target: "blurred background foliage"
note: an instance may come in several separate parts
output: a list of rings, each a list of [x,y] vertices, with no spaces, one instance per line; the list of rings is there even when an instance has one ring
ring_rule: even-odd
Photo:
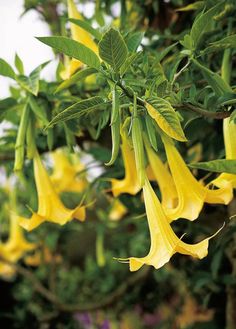
[[[29,241],[37,242],[37,249],[15,265],[15,276],[0,280],[0,323],[3,328],[32,328],[130,329],[149,328],[168,329],[172,328],[199,329],[226,329],[227,313],[232,304],[231,298],[235,298],[236,281],[235,274],[235,225],[227,225],[210,245],[208,257],[200,261],[177,255],[166,265],[158,271],[146,266],[136,273],[130,273],[127,266],[116,261],[114,257],[142,256],[147,253],[149,246],[149,234],[145,216],[145,211],[140,194],[134,197],[123,195],[119,198],[126,209],[120,220],[111,220],[112,200],[109,190],[109,177],[123,177],[124,171],[121,158],[117,160],[114,166],[104,169],[104,163],[109,159],[111,146],[110,140],[109,117],[105,111],[101,116],[99,111],[84,118],[68,121],[64,124],[53,127],[48,135],[38,126],[37,144],[40,153],[48,159],[47,152],[66,145],[72,148],[78,144],[81,149],[81,161],[86,160],[85,172],[90,182],[86,194],[88,203],[96,201],[96,206],[88,207],[86,220],[83,224],[73,220],[62,227],[47,222],[27,236]],[[137,58],[136,79],[131,74],[125,78],[137,92],[144,91],[147,85],[153,83],[154,74],[161,74],[161,69],[151,70],[152,59],[147,55],[159,53],[175,42],[181,40],[192,24],[204,1],[195,1],[192,10],[178,11],[190,3],[186,0],[156,1],[99,0],[95,1],[80,0],[81,7],[92,3],[95,10],[89,13],[88,21],[102,27],[107,20],[124,31],[142,31],[146,34],[143,42],[144,56]],[[187,162],[223,157],[224,152],[221,120],[203,119],[197,114],[181,111],[185,126],[185,132],[189,142],[180,146]],[[38,98],[40,106],[45,107],[49,121],[53,115],[86,95],[106,95],[109,91],[103,77],[98,74],[95,81],[77,83],[59,93],[54,92],[59,83],[40,80]],[[12,123],[0,141],[0,160],[5,169],[1,176],[10,176],[13,171],[14,149],[19,118],[14,112],[21,107],[22,90],[13,85],[10,89],[11,97],[0,102],[0,118]],[[235,212],[234,201],[230,209],[224,206],[205,206],[196,225],[183,220],[175,228],[177,233],[188,232],[188,236],[195,238],[197,226],[197,237],[209,235]],[[66,0],[25,0],[25,11],[36,10],[49,25],[53,35],[68,35]],[[208,107],[214,107],[215,99],[210,97],[201,73],[191,67],[175,86],[177,94],[184,99],[190,98],[203,103]],[[30,214],[25,205],[35,209],[37,204],[31,162],[27,161],[22,175],[14,184],[19,210],[24,215]],[[169,82],[184,64],[177,45],[161,63]],[[2,182],[0,193],[1,206],[0,213],[2,240],[7,239],[9,211],[9,193]],[[225,13],[220,25],[203,42],[218,40],[225,33],[227,21],[235,11],[235,7]],[[64,203],[71,209],[83,199],[83,193],[65,192],[62,196]],[[212,69],[217,72],[221,66],[222,53],[208,56]],[[158,86],[160,95],[165,89],[165,80]],[[235,86],[235,70],[232,70],[232,81]],[[143,70],[138,71],[138,64],[142,60]],[[206,1],[209,7],[216,1]],[[48,169],[52,171],[52,164],[49,160]],[[199,170],[199,178],[206,174]],[[235,51],[232,60],[235,65]],[[61,83],[59,73],[57,77]],[[98,178],[97,171],[101,172]]]

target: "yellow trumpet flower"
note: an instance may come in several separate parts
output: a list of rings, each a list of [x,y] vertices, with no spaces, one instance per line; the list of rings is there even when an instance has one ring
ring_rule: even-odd
[[[109,213],[109,219],[112,221],[118,221],[124,217],[124,216],[127,212],[128,211],[124,204],[118,199],[114,199],[111,209]]]
[[[91,35],[86,31],[77,25],[70,23],[70,27],[72,39],[81,43],[86,46],[92,50],[98,55],[98,47],[91,37]],[[71,59],[62,73],[61,71],[61,76],[63,80],[69,79],[71,75],[75,73],[77,70],[83,66],[83,63],[78,60],[74,59]],[[69,18],[83,20],[82,16],[77,9],[77,8],[73,0],[69,0],[67,1],[68,5],[68,14]]]
[[[7,241],[3,243],[2,241],[0,244],[0,257],[11,263],[15,263],[24,256],[27,252],[32,250],[36,248],[36,244],[31,243],[26,240],[23,233],[21,228],[18,223],[18,215],[11,213],[10,220],[10,226],[9,237]],[[0,275],[8,278],[15,274],[14,267],[6,263],[0,261]]]
[[[85,177],[77,177],[78,172],[84,169],[84,165],[79,162],[77,158],[75,159],[76,163],[71,165],[68,158],[62,150],[59,149],[52,153],[53,163],[54,161],[54,167],[53,172],[50,178],[55,189],[57,193],[66,192],[74,192],[79,193],[83,191],[86,187],[87,183]]]
[[[193,176],[191,172],[188,168],[180,154],[175,147],[173,141],[169,137],[163,136],[162,139],[164,144],[169,166],[171,171],[174,182],[176,187],[178,198],[178,205],[174,208],[169,208],[165,207],[164,210],[167,216],[172,220],[180,218],[185,218],[191,220],[195,220],[198,216],[203,206],[204,202],[211,203],[217,203],[228,204],[231,200],[233,196],[232,189],[230,184],[226,184],[218,189],[214,190],[204,186]]]
[[[79,206],[74,209],[69,209],[64,206],[54,189],[51,181],[45,168],[44,167],[39,155],[37,151],[33,161],[34,165],[34,173],[38,198],[38,210],[36,214],[34,211],[30,219],[19,217],[19,222],[22,227],[29,231],[30,231],[37,227],[44,222],[48,221],[62,225],[71,220],[75,218],[81,221],[85,220],[85,206]]]
[[[188,244],[184,242],[176,236],[169,223],[169,219],[167,218],[159,201],[147,178],[146,178],[144,187],[143,188],[144,199],[150,234],[151,240],[151,245],[150,250],[147,256],[139,258],[133,257],[128,258],[130,269],[132,271],[136,271],[141,268],[144,264],[153,266],[158,269],[167,263],[174,254],[178,252],[179,253],[192,256],[192,257],[202,259],[208,254],[209,237],[200,242],[195,244]],[[126,261],[126,259],[119,259],[122,261]]]
[[[136,195],[141,189],[141,187],[139,183],[137,171],[135,163],[135,158],[134,151],[131,147],[128,140],[128,137],[123,134],[122,135],[122,143],[121,148],[124,165],[125,171],[125,175],[124,179],[118,180],[120,179],[111,179],[112,188],[111,189],[114,197],[116,197],[121,194],[124,193],[128,193],[132,195]]]
[[[225,147],[226,159],[230,160],[236,160],[236,125],[233,120],[231,122],[229,118],[225,118],[223,122],[224,141]],[[236,175],[227,173],[222,173],[214,180],[210,183],[220,188],[230,183],[234,189],[235,187],[236,189]]]
[[[161,201],[163,207],[166,208],[173,208],[175,207],[177,202],[178,202],[178,197],[174,182],[170,173],[168,169],[163,163],[156,153],[146,142],[145,145],[150,166],[146,170],[149,180],[155,180],[159,186],[161,194]]]

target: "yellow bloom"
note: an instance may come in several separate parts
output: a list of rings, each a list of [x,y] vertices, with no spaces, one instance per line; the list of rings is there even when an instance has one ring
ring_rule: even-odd
[[[33,213],[30,219],[19,217],[19,222],[22,227],[29,231],[33,230],[35,228],[44,222],[48,221],[62,225],[74,218],[83,221],[85,220],[85,207],[78,206],[74,209],[69,209],[65,207],[59,198],[53,187],[52,183],[48,175],[46,170],[43,165],[39,155],[37,152],[34,158],[34,173],[38,198],[38,209],[37,213]]]
[[[141,268],[144,264],[153,266],[158,269],[168,262],[173,255],[178,252],[179,253],[192,256],[192,257],[202,259],[208,254],[208,248],[209,238],[195,244],[188,244],[184,242],[176,236],[169,223],[169,219],[167,218],[159,201],[147,178],[146,177],[144,188],[143,186],[144,199],[148,222],[151,240],[151,245],[150,250],[147,256],[141,258],[131,257],[128,259],[131,271],[135,271]]]
[[[21,228],[18,223],[18,216],[12,213],[10,219],[10,228],[9,237],[7,241],[3,243],[0,243],[0,257],[14,264],[15,263],[24,256],[27,252],[36,248],[36,245],[27,241],[25,238]],[[10,277],[15,274],[14,267],[4,262],[0,262],[0,275],[7,277]]]
[[[236,124],[228,118],[225,118],[223,124],[224,140],[226,156],[226,159],[230,160],[236,160]],[[231,184],[233,188],[236,188],[236,175],[231,174],[227,173],[222,173],[214,180],[210,183],[220,188],[228,184],[229,183]]]
[[[87,184],[85,177],[77,177],[78,172],[84,169],[84,166],[79,162],[77,158],[74,160],[78,162],[72,165],[63,151],[63,150],[59,149],[52,153],[52,157],[54,162],[54,169],[52,174],[50,178],[55,189],[57,193],[66,192],[76,192],[78,193],[83,192]]]
[[[178,205],[174,208],[166,208],[164,209],[167,216],[172,220],[180,218],[185,218],[191,220],[193,220],[197,218],[203,206],[204,202],[213,203],[219,203],[228,204],[231,200],[233,196],[232,193],[232,189],[230,184],[226,184],[218,189],[214,190],[204,186],[194,177],[181,156],[174,145],[171,138],[162,136],[169,165],[176,188],[178,196]]]
[[[168,169],[163,163],[160,159],[155,151],[149,146],[148,147],[147,142],[145,145],[149,162],[150,166],[147,169],[147,173],[149,180],[154,180],[158,183],[160,190],[161,194],[162,206],[165,208],[174,208],[178,200],[177,192],[171,175]]]
[[[119,180],[117,179],[111,179],[112,187],[112,192],[115,198],[116,197],[123,193],[128,193],[132,195],[134,195],[138,193],[141,189],[138,178],[137,171],[135,163],[135,158],[134,151],[129,144],[128,137],[123,134],[122,137],[122,143],[121,148],[124,165],[125,171],[125,175],[124,179]]]
[[[117,221],[124,217],[124,216],[127,212],[128,211],[124,204],[118,199],[114,199],[111,210],[110,209],[109,215],[109,219],[113,221]]]
[[[70,26],[72,39],[81,43],[86,46],[92,50],[98,55],[98,47],[91,37],[91,35],[83,29],[77,25],[70,23]],[[80,61],[75,59],[71,59],[68,64],[67,64],[65,69],[61,74],[62,79],[67,79],[80,68],[84,65]],[[68,14],[69,18],[83,20],[82,16],[77,9],[77,8],[73,0],[69,0],[67,1],[68,5]]]

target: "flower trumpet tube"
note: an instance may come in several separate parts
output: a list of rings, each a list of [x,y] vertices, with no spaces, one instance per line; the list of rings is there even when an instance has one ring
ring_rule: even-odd
[[[89,33],[77,25],[73,24],[75,23],[70,23],[70,26],[72,39],[81,43],[86,46],[92,50],[98,55],[98,47],[91,37]],[[77,70],[83,66],[83,65],[80,61],[75,59],[71,59],[68,64],[67,64],[65,69],[61,74],[62,79],[69,79],[71,75],[77,71]],[[68,5],[68,14],[69,18],[83,20],[82,16],[77,9],[77,8],[73,0],[69,0],[67,1]]]
[[[162,137],[165,148],[167,158],[168,162],[175,185],[178,197],[178,201],[176,207],[172,208],[165,207],[164,210],[167,216],[172,220],[180,218],[185,218],[191,220],[195,220],[198,216],[203,206],[206,194],[206,189],[197,181],[188,168],[185,163],[183,159],[175,147],[171,139],[167,137]]]
[[[34,173],[36,186],[38,197],[38,210],[36,214],[34,211],[30,219],[19,217],[19,222],[22,227],[29,231],[30,231],[37,227],[44,222],[48,221],[62,225],[71,220],[75,218],[81,221],[85,220],[85,206],[79,206],[74,209],[69,209],[65,207],[59,198],[54,188],[46,170],[44,167],[39,155],[37,151],[33,160],[34,164]]]
[[[236,125],[233,120],[231,121],[230,122],[230,118],[225,118],[223,124],[224,141],[225,147],[226,159],[231,160],[229,159],[235,160],[236,158]],[[236,175],[227,173],[222,173],[214,180],[210,183],[212,184],[219,188],[226,186],[230,183],[234,189],[235,187],[236,189]]]
[[[112,188],[111,189],[114,197],[116,197],[123,193],[128,193],[132,195],[136,195],[141,189],[140,183],[139,182],[138,175],[136,167],[134,151],[131,147],[128,138],[125,134],[122,134],[122,143],[121,148],[124,165],[125,171],[125,176],[122,180],[116,179],[111,179]]]
[[[74,164],[70,163],[68,158],[62,149],[59,149],[52,153],[52,157],[54,164],[54,169],[50,179],[57,193],[66,192],[71,192],[80,193],[86,189],[87,183],[85,177],[77,177],[78,172],[84,169],[84,165],[80,163],[78,159],[75,159],[76,162]]]
[[[160,188],[162,205],[165,208],[173,208],[175,207],[177,202],[178,202],[178,197],[175,185],[171,175],[167,167],[166,167],[158,156],[156,152],[145,142],[145,147],[146,149],[149,162],[150,165],[147,169],[147,174],[149,179],[151,180],[155,180]]]
[[[174,145],[173,141],[167,136],[161,136],[164,144],[169,166],[171,171],[174,182],[176,187],[178,198],[178,205],[174,208],[166,208],[164,209],[167,216],[172,220],[179,218],[185,218],[191,220],[195,220],[198,216],[203,206],[204,202],[211,203],[218,203],[227,204],[231,201],[232,197],[232,189],[230,184],[226,185],[215,190],[202,185],[192,174],[185,163],[183,159]]]
[[[136,271],[141,268],[144,264],[153,266],[158,269],[165,265],[175,253],[179,253],[201,259],[208,255],[208,251],[209,237],[200,242],[195,244],[188,244],[184,242],[176,236],[169,223],[169,219],[167,218],[159,201],[147,178],[146,178],[144,187],[143,188],[144,199],[150,234],[151,240],[151,245],[150,250],[147,256],[141,258],[133,257],[126,259],[119,259],[124,262],[128,260],[131,271]]]
[[[8,240],[4,243],[0,242],[0,257],[7,261],[11,263],[16,263],[20,259],[28,252],[33,250],[36,248],[36,244],[28,242],[25,238],[21,228],[18,223],[18,215],[11,213],[10,220],[10,227],[9,236]],[[7,277],[11,277],[15,272],[13,267],[9,264],[0,261],[0,275]]]

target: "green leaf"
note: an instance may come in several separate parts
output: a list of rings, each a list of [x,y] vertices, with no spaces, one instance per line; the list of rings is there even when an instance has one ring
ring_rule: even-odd
[[[73,75],[68,79],[62,82],[57,88],[55,92],[56,93],[67,88],[76,83],[97,72],[98,71],[93,68],[86,68],[84,69],[79,71]]]
[[[207,81],[211,87],[214,91],[217,96],[221,96],[225,94],[226,93],[234,94],[233,91],[229,85],[222,79],[220,75],[212,71],[203,65],[198,61],[196,59],[192,59],[192,61],[201,71]]]
[[[63,122],[72,119],[77,119],[83,115],[88,114],[90,110],[94,110],[95,109],[99,106],[105,104],[105,100],[101,97],[100,96],[96,96],[78,102],[67,108],[54,117],[50,123],[49,123],[48,127],[50,127],[60,122]]]
[[[123,76],[132,64],[138,57],[141,53],[142,52],[139,52],[131,54],[128,58],[127,56],[127,58],[123,65],[121,66],[120,71],[121,76]]]
[[[156,55],[156,59],[153,65],[154,68],[158,62],[159,63],[173,48],[174,50],[174,48],[178,43],[179,42],[175,42],[175,43],[170,45],[170,46],[167,47]]]
[[[29,77],[22,75],[17,76],[16,80],[22,87],[34,95],[37,96],[39,88],[39,84],[40,74],[42,70],[50,61],[48,61],[40,65],[30,73]]]
[[[212,43],[210,43],[209,47],[207,47],[203,52],[202,50],[201,54],[205,54],[210,53],[216,51],[222,50],[230,48],[236,48],[236,34],[234,34],[226,37],[220,40],[216,41]]]
[[[136,33],[129,34],[125,39],[125,41],[127,45],[129,51],[132,52],[136,52],[136,51],[142,40],[144,35],[144,32],[134,32]]]
[[[174,109],[168,101],[159,97],[152,97],[154,98],[150,98],[145,102],[145,106],[149,114],[156,122],[159,127],[169,136],[177,140],[181,141],[185,141],[187,140],[182,129],[178,115],[175,111]]]
[[[19,74],[23,75],[24,73],[24,66],[22,61],[16,52],[15,57],[15,66],[19,73]]]
[[[158,149],[157,144],[156,133],[156,129],[154,125],[155,124],[152,118],[148,115],[145,116],[146,127],[148,135],[149,141],[154,150],[157,151]]]
[[[76,59],[89,66],[98,70],[100,69],[100,61],[98,57],[91,49],[76,41],[65,37],[56,36],[54,37],[38,37],[37,39],[40,41],[66,55]]]
[[[218,13],[221,8],[223,4],[223,2],[219,2],[213,7],[204,13],[201,13],[195,20],[193,24],[190,32],[190,36],[192,40],[194,49],[197,49],[202,37],[204,33],[208,31],[211,27],[214,16]]]
[[[112,28],[109,30],[103,36],[103,37],[99,43],[99,54],[102,59],[107,63],[117,72],[118,72],[121,67],[125,62],[127,58],[128,54],[128,50],[123,38],[120,33],[116,30]]]
[[[49,123],[48,121],[46,112],[44,108],[38,104],[37,100],[38,99],[31,95],[29,98],[29,103],[30,107],[37,117],[46,125]]]
[[[188,165],[189,167],[199,169],[210,171],[210,172],[225,173],[235,174],[236,176],[236,160],[232,160],[221,159],[217,160],[214,160],[206,162],[192,163]]]
[[[0,120],[2,120],[4,116],[4,115],[7,111],[11,109],[15,106],[17,105],[17,103],[15,99],[11,97],[10,97],[0,100]]]
[[[8,77],[15,80],[15,73],[11,66],[3,59],[0,58],[0,75],[7,77]]]
[[[84,21],[79,19],[74,19],[72,18],[68,20],[70,21],[70,22],[76,25],[77,25],[89,33],[94,36],[94,38],[98,40],[99,41],[101,40],[102,36],[102,35],[99,31],[95,29],[88,23]]]

